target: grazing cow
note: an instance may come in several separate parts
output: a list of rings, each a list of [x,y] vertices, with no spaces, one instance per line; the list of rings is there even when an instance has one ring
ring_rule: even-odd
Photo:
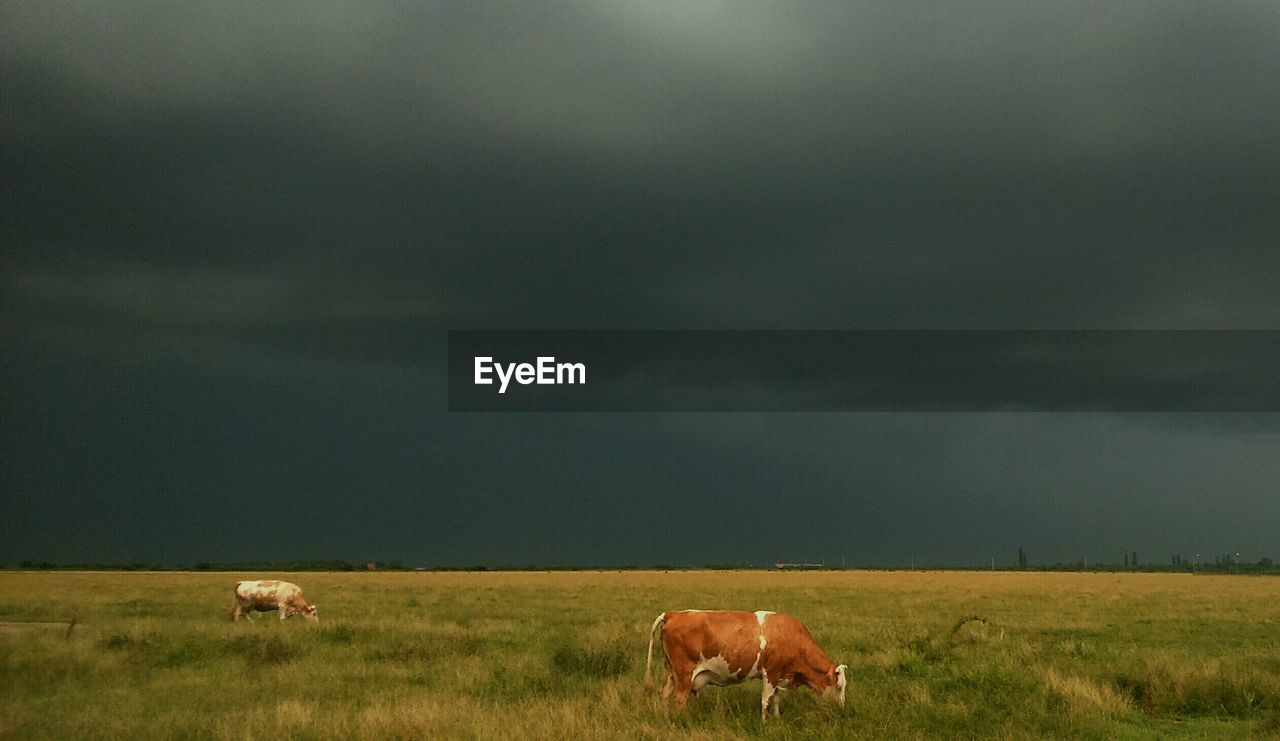
[[[317,606],[307,602],[298,586],[292,583],[275,580],[264,580],[260,581],[241,581],[236,586],[231,621],[234,622],[242,616],[249,620],[253,611],[267,612],[277,610],[282,621],[290,615],[299,614],[309,621],[318,622]]]
[[[660,636],[668,668],[662,692],[664,700],[675,690],[677,707],[685,707],[691,691],[695,696],[707,684],[725,686],[756,678],[762,679],[761,714],[765,718],[771,706],[775,717],[779,714],[779,691],[800,686],[808,687],[820,696],[844,703],[846,683],[846,665],[836,664],[814,640],[803,623],[791,616],[769,612],[687,610],[667,612],[658,616],[652,625],[644,682],[646,692],[652,692],[651,664],[655,637]]]

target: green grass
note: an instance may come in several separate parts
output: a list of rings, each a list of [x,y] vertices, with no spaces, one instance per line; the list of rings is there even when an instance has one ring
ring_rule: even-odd
[[[0,572],[0,621],[72,621],[76,628],[0,632],[0,737],[71,738],[106,737],[226,738],[265,737],[601,738],[1028,737],[1146,738],[1171,736],[1280,737],[1280,579],[1166,574],[1057,574],[898,572],[311,573],[297,574]],[[800,616],[832,657],[849,665],[848,705],[821,703],[804,689],[785,693],[781,719],[760,722],[758,681],[731,688],[709,688],[682,714],[643,693],[641,685],[649,625],[660,611],[689,607],[775,610]],[[320,625],[262,614],[251,623],[227,623],[235,581],[263,576],[297,581],[320,610]]]

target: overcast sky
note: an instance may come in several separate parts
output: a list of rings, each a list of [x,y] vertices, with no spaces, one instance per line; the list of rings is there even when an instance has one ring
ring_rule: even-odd
[[[820,559],[879,564],[1012,562],[1020,545],[1038,562],[1229,554],[1280,559],[1280,440],[1275,415],[941,414],[446,414],[445,334],[448,329],[1280,329],[1280,6],[1270,2],[980,3],[306,3],[269,9],[256,2],[210,4],[10,2],[0,7],[0,561],[401,560],[414,564],[690,564]]]

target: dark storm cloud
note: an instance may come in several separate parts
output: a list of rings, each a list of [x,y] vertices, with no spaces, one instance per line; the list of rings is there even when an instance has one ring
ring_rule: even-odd
[[[243,513],[266,507],[315,534],[316,557],[364,557],[374,547],[431,562],[688,562],[758,558],[750,547],[706,547],[697,526],[729,511],[756,512],[785,491],[790,510],[726,524],[737,544],[777,540],[764,558],[807,551],[806,532],[857,539],[864,560],[882,559],[905,538],[934,544],[937,559],[971,559],[1001,532],[1037,532],[1064,559],[1152,527],[1143,543],[1170,550],[1191,537],[1261,545],[1273,522],[1259,504],[1277,474],[1262,450],[1274,442],[1272,417],[1144,419],[1133,433],[1126,418],[982,417],[956,421],[861,416],[820,425],[811,418],[467,418],[441,415],[446,328],[1280,328],[1280,208],[1280,11],[1273,3],[795,4],[588,3],[307,5],[8,2],[0,6],[0,262],[0,387],[0,450],[13,517],[0,518],[1,558],[28,558],[49,542],[53,558],[108,559],[293,557],[297,549],[244,531]],[[662,506],[694,515],[655,534],[642,527]]]
[[[99,297],[118,288],[120,270],[153,282],[207,282],[207,299],[241,307],[244,291],[274,290],[267,312],[244,313],[245,322],[273,321],[288,301],[366,305],[371,324],[394,312],[421,331],[449,326],[580,326],[585,312],[605,326],[1274,327],[1280,314],[1269,280],[1277,268],[1280,95],[1271,83],[1280,67],[1280,13],[1268,5],[920,6],[765,8],[574,4],[459,9],[399,4],[267,12],[255,5],[201,10],[142,3],[117,6],[10,5],[5,61],[7,171],[14,173],[6,216],[19,310],[68,297],[30,289],[44,279],[104,281],[78,309],[99,317]],[[153,323],[147,292],[113,296],[122,331]],[[216,323],[192,315],[186,329],[217,334]]]

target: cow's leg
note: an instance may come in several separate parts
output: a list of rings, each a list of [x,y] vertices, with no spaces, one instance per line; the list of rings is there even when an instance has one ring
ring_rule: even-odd
[[[781,691],[775,690],[771,699],[771,703],[772,713],[774,717],[780,717],[780,705]]]
[[[770,683],[767,672],[763,672],[762,677],[761,710],[762,721],[767,719],[768,712],[771,704],[773,705],[776,715],[777,689],[774,685]]]
[[[669,698],[674,690],[675,684],[675,674],[673,670],[668,669],[664,683],[661,692],[661,697],[664,701]]]
[[[692,678],[688,673],[682,672],[675,675],[675,689],[676,705],[678,709],[684,709],[687,705],[692,687]]]
[[[280,620],[283,621],[288,617],[289,613],[287,604],[281,604],[278,609],[279,610]]]

